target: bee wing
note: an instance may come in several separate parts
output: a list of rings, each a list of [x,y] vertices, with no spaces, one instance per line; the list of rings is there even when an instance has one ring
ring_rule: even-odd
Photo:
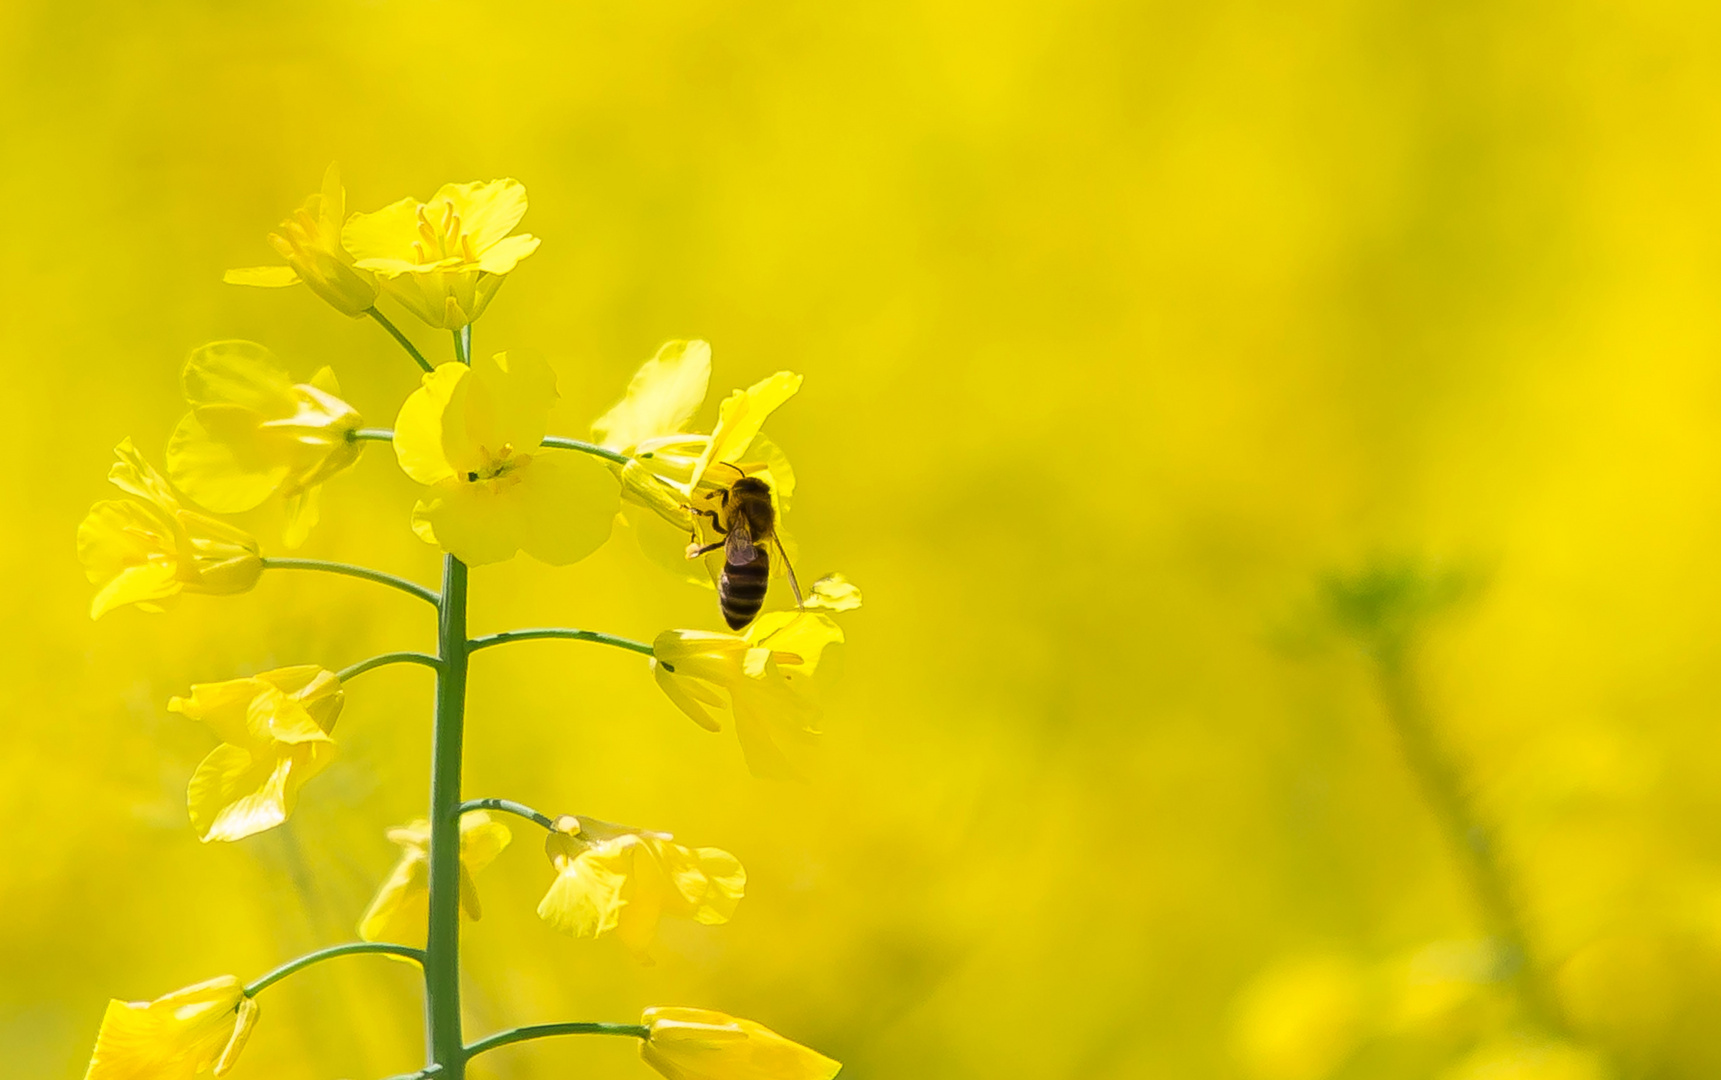
[[[760,553],[751,536],[750,530],[743,515],[735,515],[730,530],[725,536],[724,551],[725,562],[734,565],[746,565],[755,561]]]
[[[797,603],[797,608],[804,610],[804,601],[792,565],[780,536],[773,534],[772,539],[782,557],[783,566]]]

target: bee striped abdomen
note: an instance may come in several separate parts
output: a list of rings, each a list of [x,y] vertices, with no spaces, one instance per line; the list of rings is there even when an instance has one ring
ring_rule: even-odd
[[[767,553],[763,548],[755,547],[753,560],[740,562],[726,561],[719,582],[720,607],[730,629],[740,629],[752,621],[760,611],[768,589],[769,579],[769,561]]]

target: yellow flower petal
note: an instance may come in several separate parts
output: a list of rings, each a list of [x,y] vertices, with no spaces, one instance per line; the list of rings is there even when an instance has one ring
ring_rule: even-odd
[[[474,250],[483,252],[500,242],[519,224],[528,207],[525,186],[511,178],[493,181],[443,184],[429,202],[429,207],[438,210],[450,204]]]
[[[241,530],[183,507],[161,476],[144,461],[127,439],[116,448],[117,461],[108,477],[119,488],[139,497],[139,502],[106,501],[95,504],[78,529],[78,551],[90,582],[102,586],[92,603],[92,618],[129,603],[150,611],[161,611],[183,591],[223,595],[249,590],[263,571],[257,542]]]
[[[428,486],[455,477],[455,468],[444,449],[444,418],[457,392],[464,396],[463,386],[471,371],[463,364],[450,361],[423,376],[420,388],[408,396],[397,415],[393,445],[400,467],[412,480]]]
[[[475,362],[471,368],[449,363],[426,375],[422,385],[406,402],[396,423],[395,448],[404,471],[431,488],[415,507],[412,526],[418,535],[473,566],[506,560],[522,549],[544,562],[560,566],[586,557],[607,540],[619,499],[610,470],[588,457],[540,447],[556,395],[554,371],[539,356],[527,354],[501,354]]]
[[[445,185],[426,204],[407,197],[372,214],[354,214],[341,230],[344,245],[356,258],[357,268],[377,274],[385,291],[430,325],[454,330],[477,319],[516,263],[536,250],[539,240],[528,235],[507,236],[526,211],[525,188],[513,179]]]
[[[710,1010],[679,1007],[655,1007],[645,1010],[641,1022],[650,1032],[641,1045],[641,1058],[669,1080],[831,1080],[841,1068],[840,1063],[781,1036],[759,1024]]]
[[[333,374],[324,368],[310,384],[293,384],[285,368],[262,346],[243,341],[221,341],[195,350],[183,373],[185,395],[194,410],[181,419],[168,445],[167,471],[176,486],[199,504],[222,513],[251,510],[276,492],[289,502],[286,541],[290,547],[301,543],[316,520],[321,484],[356,461],[363,446],[351,436],[363,423],[358,413],[335,395]]]
[[[471,371],[465,364],[451,362],[440,365],[423,376],[420,388],[408,396],[397,415],[393,445],[400,466],[409,477],[421,484],[432,485],[455,477],[455,467],[444,448],[444,420],[457,394],[464,400],[464,385]]]
[[[844,634],[836,622],[828,616],[812,612],[789,611],[768,613],[759,617],[746,629],[746,640],[757,647],[777,653],[794,654],[792,663],[808,674],[814,673],[825,647],[844,642]]]
[[[444,412],[443,452],[458,472],[481,468],[508,448],[517,453],[533,453],[547,434],[549,413],[558,397],[554,371],[541,356],[528,350],[473,358],[466,399],[459,408],[450,407]]]
[[[541,242],[537,237],[529,235],[519,235],[505,238],[483,252],[478,263],[479,268],[488,274],[501,275],[512,271],[520,260],[528,256],[538,248]]]
[[[588,818],[562,818],[546,841],[546,850],[559,874],[539,907],[539,915],[557,929],[576,937],[596,937],[612,932],[632,953],[643,958],[664,914],[711,924],[727,921],[745,890],[745,874],[735,857],[715,848],[688,849],[662,834],[596,822]]]
[[[708,389],[711,367],[711,347],[704,341],[673,340],[663,344],[655,355],[636,372],[623,399],[591,425],[594,439],[602,445],[624,452],[647,439],[662,437],[682,430],[704,399]]]
[[[353,258],[341,245],[341,220],[344,214],[344,190],[340,184],[338,167],[333,163],[326,169],[320,192],[309,196],[303,205],[280,224],[278,231],[269,235],[269,243],[286,260],[287,266],[246,268],[226,271],[224,282],[251,286],[278,287],[304,282],[318,296],[348,316],[361,316],[374,305],[378,286],[370,273],[355,267]]]
[[[768,416],[796,393],[802,384],[802,376],[786,371],[777,373],[742,391],[733,392],[720,406],[719,419],[710,441],[699,459],[691,483],[696,488],[714,462],[738,462],[746,452]]]
[[[606,469],[589,455],[549,451],[536,455],[523,482],[502,495],[517,503],[520,527],[519,545],[530,555],[550,565],[567,565],[588,557],[609,539],[619,501],[616,485]]]
[[[338,716],[345,696],[337,676],[313,664],[269,671],[257,677],[193,686],[190,697],[174,697],[167,708],[209,725],[223,743],[203,759],[188,785],[188,806],[192,824],[204,841],[235,841],[281,824],[290,815],[301,787],[333,760],[334,744],[327,734]]]
[[[342,225],[342,244],[358,263],[379,259],[412,261],[413,246],[421,242],[418,229],[418,201],[410,197],[405,197],[374,212],[355,212]]]
[[[862,606],[862,596],[860,590],[840,573],[832,573],[814,582],[804,600],[805,609],[838,612],[853,610]]]
[[[257,1017],[254,1004],[246,1009],[241,984],[235,976],[224,976],[173,992],[152,1002],[109,1001],[84,1080],[189,1080],[210,1067],[230,1068]]]
[[[407,826],[388,830],[388,838],[403,848],[402,855],[363,916],[358,933],[366,941],[392,941],[423,947],[428,930],[428,869],[429,825],[421,819]],[[481,913],[473,878],[506,847],[512,836],[507,827],[481,810],[461,817],[461,908],[466,917],[476,919]]]

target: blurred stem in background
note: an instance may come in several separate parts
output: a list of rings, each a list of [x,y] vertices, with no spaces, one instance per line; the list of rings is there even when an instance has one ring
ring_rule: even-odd
[[[1370,661],[1385,716],[1393,728],[1404,758],[1461,864],[1484,921],[1499,950],[1497,976],[1512,985],[1526,1021],[1549,1034],[1566,1037],[1570,1034],[1556,999],[1533,955],[1523,918],[1493,836],[1476,809],[1459,763],[1440,737],[1419,686],[1415,669],[1416,647],[1429,620],[1470,593],[1477,579],[1455,571],[1421,567],[1409,562],[1381,562],[1350,576],[1332,576],[1325,582],[1326,599],[1335,622],[1360,645]]]

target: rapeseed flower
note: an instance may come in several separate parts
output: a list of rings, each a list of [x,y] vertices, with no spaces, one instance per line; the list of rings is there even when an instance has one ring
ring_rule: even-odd
[[[175,429],[167,450],[167,472],[174,485],[203,507],[222,514],[251,510],[277,492],[286,499],[287,520],[285,542],[290,548],[300,545],[318,518],[322,483],[356,462],[363,445],[352,436],[363,424],[359,413],[338,397],[339,387],[329,367],[319,370],[307,384],[294,384],[287,371],[267,348],[248,341],[221,341],[194,351],[181,376],[185,395],[192,408]]]
[[[379,290],[373,273],[354,267],[354,257],[341,245],[345,198],[337,165],[331,164],[326,171],[320,193],[311,195],[300,209],[281,223],[280,232],[269,234],[269,242],[286,261],[286,266],[267,266],[228,270],[223,278],[228,283],[268,287],[285,287],[302,282],[333,307],[349,316],[360,317],[373,307]]]
[[[802,377],[783,371],[729,396],[720,406],[718,423],[710,435],[684,431],[706,395],[710,376],[710,348],[706,342],[673,340],[664,344],[635,374],[623,399],[592,424],[593,441],[633,458],[619,473],[623,501],[650,509],[699,546],[713,539],[708,512],[719,508],[721,491],[742,475],[756,476],[769,484],[776,513],[778,537],[793,551],[783,526],[784,512],[795,489],[795,476],[786,455],[759,432],[766,418],[798,391]],[[703,577],[688,570],[688,541],[645,530],[624,508],[624,518],[634,527],[648,557],[688,580],[708,584],[722,557],[711,554]]]
[[[254,586],[263,569],[258,542],[244,531],[182,506],[163,477],[146,463],[128,438],[115,448],[119,460],[109,472],[110,482],[138,499],[98,501],[78,527],[78,551],[89,581],[101,587],[91,603],[92,619],[129,603],[157,613],[172,604],[182,592],[224,595],[245,592]]]
[[[403,848],[402,856],[364,914],[358,931],[365,941],[389,941],[423,947],[428,929],[430,823],[421,819],[406,826],[389,829],[386,836]],[[482,810],[463,815],[460,824],[460,865],[459,894],[461,911],[469,918],[477,921],[483,912],[473,879],[511,842],[511,830]]]
[[[232,1067],[259,1015],[255,1001],[245,995],[237,977],[223,976],[169,994],[152,1002],[109,1001],[84,1080],[189,1080],[206,1069],[221,1077]]]
[[[722,730],[715,712],[727,709],[734,717],[737,735],[750,771],[763,778],[784,779],[800,776],[781,745],[804,734],[816,734],[820,709],[813,691],[812,678],[825,646],[843,642],[843,631],[826,615],[809,612],[779,612],[762,615],[742,634],[673,629],[660,634],[653,643],[653,673],[662,691],[692,720],[711,731]]]
[[[731,854],[716,848],[690,848],[674,843],[671,835],[617,826],[581,816],[559,817],[544,846],[558,874],[538,908],[538,915],[555,928],[577,938],[595,938],[611,932],[635,955],[643,957],[655,936],[658,923],[664,915],[691,919],[702,924],[726,923],[744,893],[746,877],[741,864]]]
[[[503,561],[522,549],[547,564],[562,565],[578,561],[597,549],[608,537],[617,504],[616,488],[604,468],[589,455],[541,449],[550,410],[557,397],[554,373],[543,359],[527,354],[500,354],[465,365],[450,362],[423,376],[423,384],[402,406],[396,424],[394,447],[401,466],[410,477],[432,489],[415,507],[412,527],[419,536],[472,565]]]
[[[841,1063],[783,1037],[757,1023],[711,1010],[680,1007],[651,1007],[644,1011],[641,1022],[650,1032],[641,1044],[641,1058],[669,1080],[830,1080],[841,1070]]]
[[[329,733],[345,700],[339,678],[314,664],[267,671],[253,677],[192,686],[190,697],[173,697],[167,708],[207,724],[223,742],[200,763],[188,786],[188,806],[193,826],[204,841],[235,841],[284,823],[294,807],[300,788],[330,762],[336,749]]]
[[[536,250],[540,241],[529,234],[509,235],[527,211],[525,187],[511,178],[482,183],[446,184],[426,203],[406,197],[373,213],[355,213],[342,229],[342,242],[356,260],[357,268],[376,274],[386,292],[431,326],[454,330],[476,321],[516,263]]]

